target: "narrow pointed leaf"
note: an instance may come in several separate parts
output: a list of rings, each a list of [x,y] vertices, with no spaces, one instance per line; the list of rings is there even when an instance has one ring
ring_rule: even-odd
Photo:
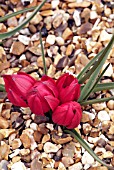
[[[42,55],[43,64],[44,74],[47,75],[47,70],[45,58],[44,49],[42,41],[42,37],[41,32],[40,30],[40,43],[41,47]]]
[[[4,85],[0,84],[0,91],[5,92],[5,89]]]
[[[84,87],[82,91],[81,90],[81,94],[80,97],[78,101],[81,102],[84,100],[84,99],[94,86],[96,81],[98,77],[102,67],[106,60],[111,49],[114,42],[114,35],[113,35],[109,43],[103,52],[99,59],[98,66],[97,67],[91,76],[89,80],[85,86]]]
[[[19,31],[32,19],[41,8],[45,3],[47,0],[43,0],[41,4],[36,8],[30,16],[31,17],[26,18],[21,24],[12,30],[8,32],[0,34],[0,39],[4,39],[13,35],[17,32]]]
[[[103,83],[97,84],[95,88],[94,87],[93,92],[96,92],[105,90],[114,89],[114,83],[112,82],[110,83]],[[83,84],[81,87],[81,91],[84,87],[84,86]]]
[[[78,80],[81,85],[83,83],[83,79],[86,75],[85,74],[86,72],[91,70],[90,67],[93,66],[93,65],[98,59],[101,55],[103,53],[104,49],[96,55],[84,68],[79,74],[77,77]],[[88,76],[86,79],[89,78]],[[84,75],[85,75],[85,76],[84,77]]]
[[[102,72],[98,78],[97,79],[92,89],[89,91],[84,99],[85,100],[88,98],[91,93],[91,91],[92,93],[94,89],[102,77],[104,73],[105,73],[108,68],[110,64],[110,62]]]
[[[0,17],[0,22],[2,22],[8,19],[17,15],[22,14],[26,12],[34,10],[36,7],[35,5],[35,7],[27,8],[26,8],[22,10],[20,10],[16,12],[14,12],[10,14],[5,15],[4,17]]]
[[[73,129],[74,130],[64,130],[64,132],[71,134],[83,147],[93,158],[101,164],[105,166],[111,170],[114,170],[114,167],[112,167],[107,164],[100,159],[88,145],[81,137],[77,131]]]
[[[114,100],[114,96],[107,98],[103,98],[90,100],[84,101],[79,104],[83,105],[87,105],[96,103],[100,103],[105,102],[110,100]]]

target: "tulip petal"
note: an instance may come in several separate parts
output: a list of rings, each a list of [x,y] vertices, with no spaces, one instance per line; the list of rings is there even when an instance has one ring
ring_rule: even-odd
[[[15,105],[17,106],[24,107],[28,107],[27,103],[21,98],[22,97],[18,95],[11,90],[10,89],[7,95],[8,95],[8,98],[10,101],[11,102]]]
[[[31,95],[29,96],[27,102],[28,100],[28,105],[33,113],[37,114],[38,115],[44,115],[41,101],[39,99],[36,95]]]
[[[54,112],[53,111],[52,118],[53,122],[59,124],[60,125],[64,125],[64,119],[66,111],[67,110],[65,110],[60,106],[58,106]]]
[[[64,122],[65,126],[69,125],[70,123],[71,125],[72,119],[74,116],[74,114],[72,110],[72,102],[69,102],[68,104],[68,108],[66,114],[65,115]]]
[[[51,78],[45,75],[45,76],[42,77],[41,80],[43,83],[44,84],[48,87],[48,89],[52,91],[53,95],[56,97],[58,97],[58,92],[55,81]]]
[[[76,89],[77,83],[73,82],[72,82],[70,86],[67,86],[64,90],[63,88],[60,92],[60,99],[62,103],[65,103],[71,101],[75,99],[75,95],[76,91],[77,87]]]
[[[80,123],[82,115],[82,112],[80,104],[76,102],[74,102],[72,103],[76,106],[74,106],[76,112],[75,113],[73,118],[71,122],[67,127],[68,129],[72,129],[77,127]]]
[[[52,110],[53,112],[59,104],[59,100],[53,96],[51,95],[46,96],[44,97],[48,103],[50,107]]]
[[[36,80],[32,78],[32,77],[25,73],[19,72],[21,73],[10,75],[5,75],[3,76],[5,83],[5,88],[8,93],[9,89],[10,89],[19,95],[21,95],[25,100],[26,98],[26,94],[31,87],[33,86],[36,81]]]

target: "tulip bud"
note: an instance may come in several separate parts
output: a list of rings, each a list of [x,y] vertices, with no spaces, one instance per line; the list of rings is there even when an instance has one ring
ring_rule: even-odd
[[[56,84],[53,79],[52,79],[47,76],[43,76],[45,77],[42,77],[41,81],[37,81],[28,93],[27,98],[28,104],[33,113],[37,114],[38,115],[45,115],[43,114],[51,110],[53,111],[58,105],[59,103],[58,96],[58,92],[56,86]]]
[[[63,74],[57,81],[58,82],[56,82],[59,93],[59,98],[61,103],[65,103],[71,101],[77,101],[80,95],[80,83],[79,85],[78,80],[71,75],[70,75],[67,73]]]
[[[53,122],[59,125],[62,125],[68,128],[69,129],[71,129],[76,128],[79,124],[81,120],[82,114],[82,112],[80,104],[76,102],[70,101],[72,102],[68,102],[61,105],[57,107],[55,111],[53,112],[52,117]]]
[[[23,107],[27,107],[26,99],[26,95],[29,89],[33,86],[36,81],[36,80],[27,74],[25,73],[19,72],[21,73],[19,73],[12,75],[5,75],[3,76],[5,84],[5,88],[7,92],[9,100],[14,104],[14,105]]]

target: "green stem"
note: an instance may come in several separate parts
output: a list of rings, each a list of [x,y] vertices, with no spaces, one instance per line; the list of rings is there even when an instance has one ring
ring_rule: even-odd
[[[47,75],[47,70],[45,58],[44,49],[42,41],[42,37],[41,32],[40,30],[40,42],[42,54],[43,63],[44,69],[44,74]]]
[[[0,91],[5,92],[5,89],[4,85],[0,84]]]
[[[105,102],[110,100],[114,100],[114,96],[111,97],[105,98],[96,99],[90,100],[89,100],[81,102],[80,101],[80,105],[85,105],[97,103]]]
[[[107,164],[100,159],[88,145],[82,138],[77,131],[73,129],[71,130],[66,129],[64,132],[71,134],[82,146],[93,158],[101,164],[107,167],[108,169],[113,170],[114,170],[114,167],[112,167]]]

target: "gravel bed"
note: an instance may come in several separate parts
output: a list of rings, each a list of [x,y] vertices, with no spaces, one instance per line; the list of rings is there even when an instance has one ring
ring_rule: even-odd
[[[60,75],[66,72],[69,72],[77,76],[80,72],[92,58],[106,46],[114,32],[114,4],[113,0],[97,0],[93,1],[77,0],[46,0],[48,1],[32,20],[22,30],[11,37],[3,41],[0,46],[0,84],[4,84],[2,75],[16,73],[20,71],[26,72],[38,80],[43,74],[43,64],[39,36],[39,29],[41,31],[45,52],[47,71],[47,75],[55,79],[58,79]],[[0,92],[0,169],[5,170],[75,170],[108,170],[107,168],[102,166],[97,162],[84,150],[79,143],[68,134],[64,134],[60,126],[55,125],[50,122],[47,117],[36,116],[27,108],[20,108],[12,105],[8,100],[5,92]],[[114,101],[110,100],[109,102],[100,103],[86,106],[82,108],[84,113],[80,124],[77,129],[77,130],[99,157],[105,162],[114,167]],[[26,7],[30,7],[38,5],[41,1],[39,0],[0,0],[0,17],[4,16],[9,13],[17,11]],[[19,15],[0,23],[0,34],[11,30],[17,26],[31,14],[31,12],[27,12]],[[111,63],[101,80],[102,83],[110,82],[114,82],[114,47],[113,47],[104,66],[105,67],[107,63]],[[90,99],[109,97],[114,95],[114,90],[105,91],[107,90],[91,94]]]

